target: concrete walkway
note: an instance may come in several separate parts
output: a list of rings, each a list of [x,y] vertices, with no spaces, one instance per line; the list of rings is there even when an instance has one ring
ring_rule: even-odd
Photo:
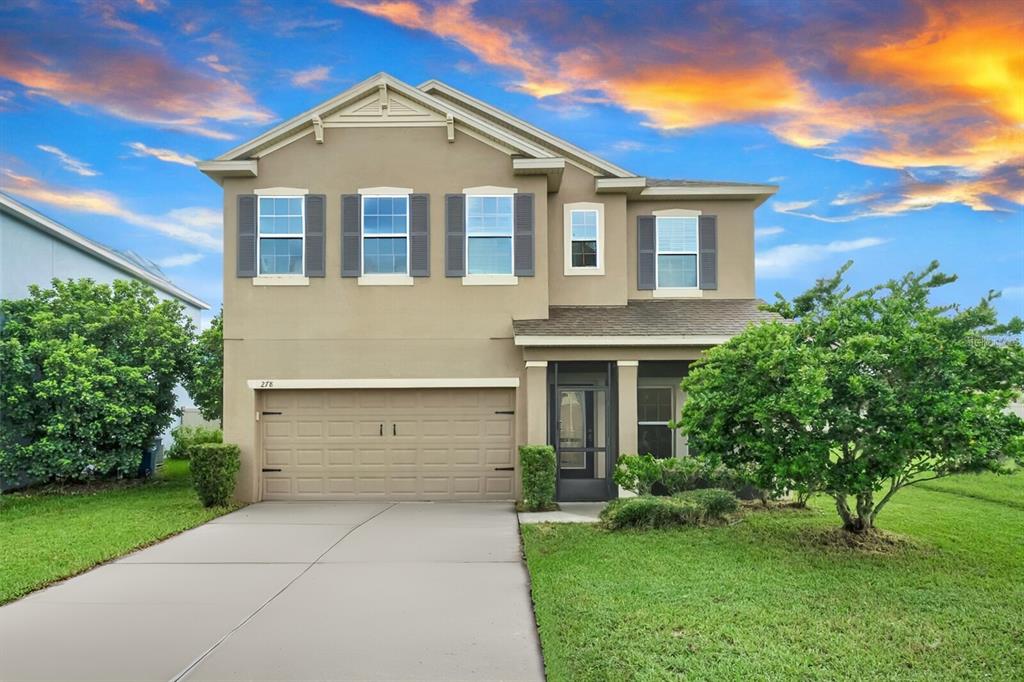
[[[555,523],[597,523],[600,519],[600,513],[608,503],[605,502],[561,502],[559,511],[541,512],[519,512],[518,517],[521,524]]]
[[[543,680],[543,667],[520,548],[515,514],[510,504],[436,503],[301,503],[259,503],[0,608],[0,680]]]

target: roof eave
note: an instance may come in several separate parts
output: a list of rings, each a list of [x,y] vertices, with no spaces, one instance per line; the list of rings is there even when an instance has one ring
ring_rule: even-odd
[[[596,178],[595,183],[595,191],[600,194],[615,193],[624,193],[632,200],[752,200],[759,206],[778,191],[778,185],[767,185],[751,184],[747,185],[706,183],[687,185],[666,185],[648,186],[646,177],[639,176],[630,178]]]
[[[647,336],[631,335],[591,336],[573,335],[514,335],[515,346],[540,347],[563,347],[567,346],[580,347],[665,346],[674,346],[701,347],[718,345],[726,342],[733,337],[729,335],[651,335]]]

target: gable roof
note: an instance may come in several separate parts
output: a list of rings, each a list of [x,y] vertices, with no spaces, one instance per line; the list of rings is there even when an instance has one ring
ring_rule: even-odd
[[[166,278],[155,263],[130,251],[122,253],[89,239],[82,235],[14,199],[0,191],[0,212],[13,216],[21,222],[37,229],[81,251],[106,263],[136,279],[143,281],[189,305],[205,310],[211,308],[208,304],[179,287]]]
[[[235,177],[257,177],[257,159],[282,145],[312,132],[322,141],[325,121],[379,89],[383,95],[390,89],[415,105],[438,116],[437,123],[448,126],[450,141],[457,125],[509,152],[520,174],[543,173],[549,175],[549,190],[557,189],[562,171],[554,166],[567,160],[595,175],[597,192],[627,193],[631,196],[653,199],[690,199],[699,198],[752,199],[759,205],[778,190],[776,185],[685,181],[650,181],[524,121],[438,80],[428,80],[416,88],[386,73],[381,72],[211,160],[198,162],[197,167],[212,178]],[[542,164],[535,169],[528,166],[531,161]]]

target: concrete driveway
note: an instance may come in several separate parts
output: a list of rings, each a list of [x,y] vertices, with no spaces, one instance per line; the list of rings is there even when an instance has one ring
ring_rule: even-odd
[[[511,505],[488,503],[268,503],[256,504],[0,608],[0,679],[7,680],[494,680],[543,680],[543,667],[529,595],[527,574],[521,560],[516,517]]]

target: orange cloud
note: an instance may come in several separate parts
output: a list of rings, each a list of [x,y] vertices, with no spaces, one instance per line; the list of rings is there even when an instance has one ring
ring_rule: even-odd
[[[518,88],[536,97],[543,97],[564,93],[570,89],[569,85],[552,76],[542,65],[541,51],[530,47],[523,33],[480,21],[473,14],[474,0],[459,0],[427,6],[410,0],[334,0],[338,5],[355,9],[407,28],[427,31],[442,38],[451,40],[461,45],[486,63],[520,72],[524,80],[516,84]],[[516,46],[517,41],[525,46]]]
[[[730,122],[755,122],[766,126],[778,139],[797,147],[829,149],[833,156],[865,165],[896,169],[948,166],[976,176],[971,183],[946,181],[942,187],[915,188],[891,210],[902,211],[952,201],[986,211],[989,195],[1019,202],[1021,178],[992,180],[988,175],[1008,164],[1021,165],[1024,153],[1024,20],[1013,3],[958,0],[912,0],[885,13],[865,9],[860,18],[839,19],[825,11],[805,25],[782,23],[802,20],[770,13],[744,19],[722,13],[720,4],[703,6],[691,19],[709,21],[704,30],[674,25],[643,27],[644,41],[636,41],[638,27],[622,28],[560,15],[545,15],[545,21],[483,20],[474,13],[475,0],[420,2],[413,0],[335,0],[338,4],[456,42],[486,63],[518,73],[514,88],[541,98],[555,96],[572,103],[607,102],[643,115],[649,125],[669,132]],[[829,84],[841,83],[840,94],[825,94],[821,73],[829,73]],[[537,45],[568,43],[561,51],[544,50]],[[557,40],[534,37],[541,31],[557,36]]]
[[[211,122],[267,123],[274,116],[257,103],[245,87],[235,81],[219,77],[212,77],[179,68],[160,57],[141,52],[129,54],[92,47],[84,47],[85,54],[71,55],[62,63],[52,56],[32,53],[24,49],[16,49],[14,41],[0,40],[0,77],[19,84],[32,94],[48,97],[68,106],[88,105],[123,119],[180,129],[218,139],[231,139],[233,135],[208,127]]]

